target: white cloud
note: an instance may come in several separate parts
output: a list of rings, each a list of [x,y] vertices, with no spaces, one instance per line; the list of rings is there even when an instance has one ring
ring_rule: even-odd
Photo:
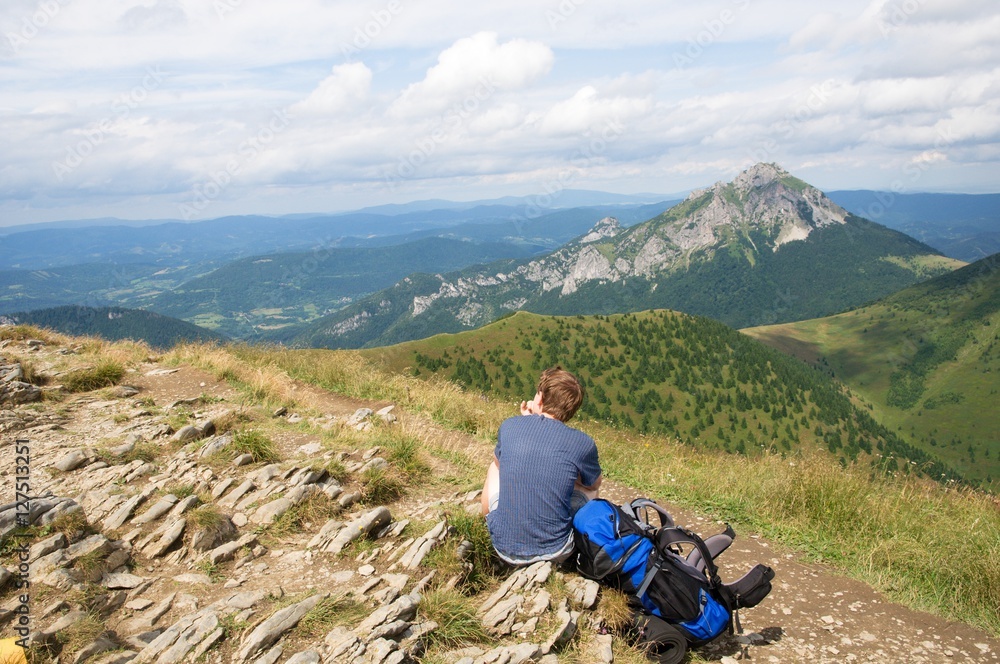
[[[546,134],[577,134],[585,132],[597,126],[613,122],[626,122],[649,112],[653,104],[649,98],[609,97],[602,97],[593,86],[588,85],[577,91],[570,99],[557,103],[547,114],[542,122],[541,129]]]
[[[331,74],[327,77],[311,92],[307,98],[291,107],[292,113],[315,114],[331,114],[357,107],[358,103],[364,100],[368,94],[372,78],[372,71],[364,64],[360,62],[335,66]]]
[[[440,54],[436,65],[428,70],[424,79],[408,86],[390,108],[393,115],[406,116],[438,112],[466,98],[492,94],[496,89],[517,90],[529,84],[550,71],[554,58],[553,51],[542,43],[520,39],[513,39],[501,44],[496,33],[481,32],[469,37],[460,39]]]
[[[39,14],[38,0],[8,0],[0,8],[0,224],[74,216],[177,216],[177,206],[235,159],[239,169],[201,216],[256,210],[304,211],[418,196],[521,193],[570,169],[575,183],[607,189],[676,191],[711,183],[759,156],[821,178],[820,186],[885,186],[913,158],[926,167],[915,187],[967,182],[969,188],[994,188],[1000,174],[1000,7],[992,0],[849,0],[835,5],[785,0],[713,0],[703,3],[565,3],[525,0],[467,6],[459,13],[445,0],[287,0],[281,4],[231,0],[54,0],[52,15]],[[621,121],[621,134],[583,168],[572,167],[574,158],[612,120]],[[287,111],[290,121],[268,138],[270,119]],[[69,161],[76,165],[58,178],[52,165]],[[675,66],[675,54],[695,54],[682,66]],[[156,85],[144,84],[151,70],[162,74]],[[281,193],[295,192],[281,209]]]

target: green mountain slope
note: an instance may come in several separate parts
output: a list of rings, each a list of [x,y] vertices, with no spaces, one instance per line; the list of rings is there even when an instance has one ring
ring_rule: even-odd
[[[187,322],[148,311],[115,307],[63,306],[0,316],[0,324],[22,324],[48,328],[65,334],[77,336],[98,336],[111,341],[126,339],[141,340],[156,348],[168,348],[182,341],[224,341],[226,337]]]
[[[709,316],[736,327],[803,319],[835,313],[889,294],[918,281],[964,265],[905,235],[849,214],[817,190],[772,164],[758,164],[730,182],[692,193],[688,199],[647,222],[624,228],[613,219],[603,219],[588,233],[556,251],[540,257],[467,269],[456,273],[406,280],[303,328],[294,339],[297,344],[336,348],[384,345],[415,339],[433,332],[451,332],[478,327],[514,310],[563,315],[610,313],[666,308]]]
[[[872,404],[875,416],[907,441],[939,457],[968,477],[986,482],[1000,478],[1000,416],[997,411],[1000,396],[1000,255],[995,255],[958,270],[916,285],[863,308],[831,317],[744,330],[746,334],[825,369]]]
[[[431,270],[448,271],[501,258],[531,256],[541,248],[527,244],[499,243],[479,243],[443,238],[427,238],[403,244],[370,248],[327,248],[311,252],[273,254],[235,260],[206,275],[191,280],[152,299],[147,306],[158,312],[197,323],[234,337],[254,338],[263,331],[279,329],[288,325],[308,321],[343,307],[358,297],[384,288],[410,273]]]
[[[931,455],[910,446],[875,421],[866,410],[856,407],[844,387],[821,372],[715,321],[668,311],[656,311],[610,316],[547,317],[521,312],[474,331],[361,351],[367,357],[381,362],[390,371],[406,372],[423,377],[440,376],[515,402],[531,396],[540,370],[558,364],[578,374],[588,393],[580,415],[647,432],[668,433],[698,447],[750,454],[765,449],[789,453],[804,446],[821,447],[845,462],[861,458],[887,470],[909,472],[914,468],[937,478],[954,476]]]

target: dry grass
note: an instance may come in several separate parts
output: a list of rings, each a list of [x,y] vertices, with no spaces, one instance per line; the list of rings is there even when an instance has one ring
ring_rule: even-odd
[[[994,599],[1000,595],[1000,513],[994,498],[985,493],[939,485],[907,477],[874,476],[867,467],[842,467],[827,455],[805,453],[789,458],[766,454],[755,458],[702,452],[663,436],[639,436],[633,432],[586,421],[574,423],[597,439],[605,474],[655,499],[673,501],[733,522],[739,528],[751,527],[779,542],[831,563],[902,602],[1000,634],[1000,620]],[[488,401],[447,382],[422,380],[381,372],[355,353],[344,351],[297,351],[244,346],[225,348],[191,345],[172,350],[172,361],[185,361],[218,371],[245,384],[268,399],[291,399],[289,376],[354,397],[387,400],[426,413],[445,426],[482,437],[484,456],[501,421],[515,412],[514,405]]]
[[[77,369],[65,374],[62,378],[63,385],[68,392],[85,392],[116,385],[124,375],[126,367],[122,363],[109,358],[105,358],[98,361],[94,366]]]
[[[243,429],[234,432],[232,442],[226,447],[237,455],[250,454],[254,463],[273,463],[281,460],[276,444],[270,438],[260,431],[253,429]]]
[[[426,639],[429,649],[453,649],[468,645],[487,642],[489,638],[477,614],[477,607],[474,599],[453,590],[436,590],[426,593],[418,606],[419,620],[432,620],[438,624],[438,628],[427,635]]]
[[[338,513],[340,509],[338,503],[322,492],[311,495],[292,507],[267,527],[268,534],[279,539],[300,533],[308,528],[319,528]]]

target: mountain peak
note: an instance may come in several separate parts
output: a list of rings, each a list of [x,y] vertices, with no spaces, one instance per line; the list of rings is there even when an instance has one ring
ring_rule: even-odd
[[[623,229],[617,218],[608,216],[602,219],[597,222],[586,235],[581,238],[580,243],[589,243],[597,241],[617,235]]]
[[[759,162],[737,175],[734,179],[732,183],[735,187],[745,190],[757,188],[762,188],[774,182],[790,177],[789,173],[776,164]]]

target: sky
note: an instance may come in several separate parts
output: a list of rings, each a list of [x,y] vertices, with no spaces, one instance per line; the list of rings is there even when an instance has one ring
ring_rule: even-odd
[[[437,0],[4,0],[0,13],[0,225],[105,217],[201,220],[232,214],[327,212],[434,198],[469,200],[515,195],[545,201],[563,188],[672,194],[728,180],[756,161],[773,162],[824,190],[857,189],[982,193],[1000,190],[1000,4],[993,0],[891,0],[859,1],[725,0],[693,3],[670,0],[509,0],[503,3],[462,3]]]

